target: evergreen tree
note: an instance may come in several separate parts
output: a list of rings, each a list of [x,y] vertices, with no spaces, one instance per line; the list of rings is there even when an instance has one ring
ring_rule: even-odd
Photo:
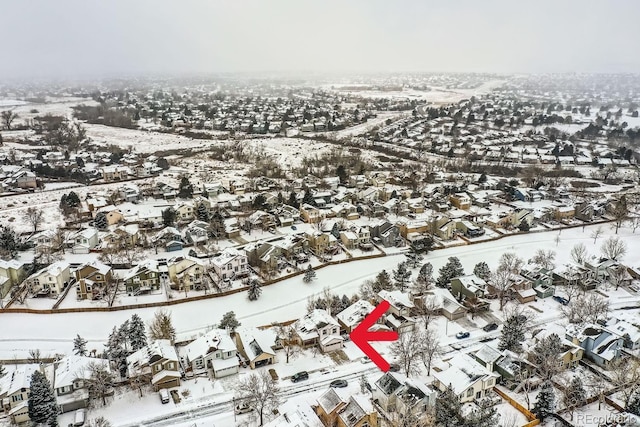
[[[96,229],[103,231],[107,229],[108,225],[108,221],[107,218],[106,213],[102,211],[97,213],[94,219],[94,224]]]
[[[418,277],[417,279],[422,282],[427,283],[427,284],[432,282],[433,280],[433,267],[431,263],[429,262],[425,262],[422,266],[419,271]]]
[[[162,211],[163,224],[166,226],[173,226],[175,223],[177,217],[177,213],[173,207],[168,207],[168,208]]]
[[[386,270],[382,270],[376,277],[372,285],[372,289],[375,294],[382,290],[386,290],[389,291],[393,288],[390,276]]]
[[[48,380],[40,371],[35,371],[31,377],[30,386],[30,392],[28,402],[28,411],[29,417],[33,423],[40,424],[46,423],[51,426],[57,426],[57,416],[59,411],[55,396]]]
[[[118,334],[121,342],[124,349],[127,353],[127,355],[130,353],[129,348],[130,348],[129,343],[129,320],[127,319],[122,323],[118,329]]]
[[[165,309],[160,309],[155,312],[154,317],[149,327],[149,338],[153,341],[163,339],[171,341],[173,343],[175,340],[176,334],[175,329],[172,323],[171,312]]]
[[[636,390],[626,408],[627,411],[635,415],[640,416],[640,389],[636,389]]]
[[[336,221],[333,225],[331,232],[331,233],[336,239],[340,239],[340,230],[337,222]]]
[[[307,188],[304,193],[302,202],[303,204],[307,204],[313,206],[315,206],[315,201],[311,193]]]
[[[19,247],[18,238],[14,230],[9,226],[0,225],[0,258],[8,259],[16,257],[18,252]]]
[[[108,359],[114,364],[121,377],[126,377],[127,366],[126,362],[126,358],[128,354],[125,348],[120,334],[115,326],[108,338],[105,351]]]
[[[518,353],[522,351],[522,344],[525,338],[525,331],[527,326],[527,318],[523,315],[519,314],[517,315],[513,315],[508,318],[504,324],[498,347],[499,351],[508,350]]]
[[[437,280],[437,285],[443,288],[447,286],[452,278],[458,277],[464,275],[464,270],[461,264],[459,259],[456,257],[449,257],[447,263],[439,269],[439,276]]]
[[[208,222],[210,218],[209,213],[207,207],[204,203],[200,203],[197,208],[196,212],[198,220],[205,222]]]
[[[567,395],[567,403],[570,405],[576,405],[581,403],[587,398],[587,394],[582,381],[579,376],[574,376],[571,381],[565,392]]]
[[[551,414],[555,411],[555,393],[552,384],[547,380],[542,386],[540,391],[537,396],[536,401],[532,410],[536,417],[542,421],[543,421]]]
[[[458,397],[449,385],[446,390],[439,395],[436,399],[435,411],[436,425],[439,427],[460,427],[465,425],[465,421],[460,409],[462,409],[460,401]]]
[[[157,160],[157,166],[164,170],[168,170],[170,166],[167,160],[163,157],[162,157]]]
[[[209,198],[209,194],[206,188],[206,187],[203,186],[203,188],[201,192],[201,197],[205,199],[207,199]]]
[[[146,326],[142,320],[139,315],[134,313],[128,323],[128,340],[130,344],[130,348],[131,352],[134,352],[146,346],[147,346]]]
[[[400,291],[404,292],[405,289],[410,279],[411,275],[411,271],[407,269],[406,262],[400,262],[395,270],[393,270],[393,274],[395,285]]]
[[[316,276],[316,273],[311,266],[311,264],[309,264],[304,274],[303,281],[306,283],[308,283],[314,280]]]
[[[488,280],[491,274],[491,272],[486,262],[482,261],[482,262],[477,263],[474,267],[473,273],[478,277],[484,280]]]
[[[416,268],[421,261],[423,260],[423,256],[419,253],[417,251],[413,246],[409,246],[409,251],[405,253],[405,255],[407,259],[407,265],[412,268]]]
[[[299,202],[298,204],[296,193],[293,191],[292,190],[289,196],[288,202],[287,204],[295,208],[299,208]]]
[[[250,279],[248,285],[248,299],[251,301],[255,301],[260,297],[262,290],[260,285],[258,281],[254,279]]]
[[[344,165],[339,165],[336,170],[336,175],[337,175],[339,179],[341,184],[345,184],[347,181],[348,176],[346,171]]]
[[[235,311],[230,311],[230,312],[225,313],[222,318],[219,325],[219,328],[223,329],[227,329],[227,328],[232,331],[236,331],[234,330],[242,324],[236,319],[236,316],[234,312]]]
[[[74,346],[73,351],[75,355],[83,356],[87,356],[87,351],[86,346],[88,341],[84,339],[78,334],[75,339],[74,337],[73,344]]]
[[[193,187],[190,182],[187,176],[182,176],[179,186],[178,193],[178,197],[183,198],[192,198],[193,194]]]

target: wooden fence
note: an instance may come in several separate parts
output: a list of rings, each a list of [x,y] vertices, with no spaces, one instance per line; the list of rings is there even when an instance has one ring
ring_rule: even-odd
[[[505,400],[512,406],[526,417],[529,422],[522,427],[531,427],[540,424],[540,420],[536,418],[536,416],[526,408],[519,403],[497,387],[494,387],[494,391]]]

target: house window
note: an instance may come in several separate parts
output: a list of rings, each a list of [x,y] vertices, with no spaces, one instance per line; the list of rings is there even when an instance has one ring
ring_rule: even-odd
[[[473,389],[468,389],[467,392],[467,397],[469,397],[473,396]]]
[[[155,365],[154,369],[157,373],[158,372],[161,370],[161,365],[159,364],[157,365]]]
[[[171,369],[170,370],[174,369],[174,364],[175,363],[171,362],[167,364],[167,369]]]
[[[219,359],[220,358],[220,354],[218,351],[216,354],[216,358]]]
[[[333,334],[337,334],[337,328],[333,328],[332,331]]]
[[[12,398],[12,402],[16,402],[24,400],[23,399],[23,395],[21,394],[17,394],[19,395],[13,395]]]
[[[494,382],[494,380],[493,379],[489,379],[487,382],[487,386],[492,386]]]

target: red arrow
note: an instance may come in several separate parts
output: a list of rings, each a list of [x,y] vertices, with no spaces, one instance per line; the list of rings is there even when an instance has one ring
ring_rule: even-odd
[[[350,339],[384,372],[388,371],[390,367],[389,363],[369,344],[369,341],[394,341],[398,339],[398,333],[394,331],[379,331],[373,332],[369,330],[386,311],[390,306],[389,302],[382,300],[376,308],[368,315],[362,321],[350,334]]]

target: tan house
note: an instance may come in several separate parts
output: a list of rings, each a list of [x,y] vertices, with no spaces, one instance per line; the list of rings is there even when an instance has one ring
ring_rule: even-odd
[[[434,369],[433,375],[434,379],[433,385],[441,391],[446,391],[450,386],[457,397],[459,398],[461,403],[466,403],[489,396],[492,392],[499,375],[490,371],[467,354],[461,354],[454,357],[448,361],[449,366],[447,369],[439,371]]]
[[[317,399],[317,405],[313,405],[316,414],[324,426],[331,427],[377,427],[380,425],[378,421],[379,415],[375,410],[368,398],[362,395],[351,395],[347,401],[343,401],[333,388],[330,388]]]
[[[84,264],[79,267],[73,272],[76,280],[76,295],[78,300],[87,299],[93,300],[102,297],[105,291],[106,285],[114,281],[111,267],[97,261]]]
[[[467,194],[463,193],[456,193],[449,196],[449,200],[452,205],[459,209],[468,210],[472,205],[471,198]]]
[[[116,207],[112,205],[108,205],[97,210],[96,215],[101,212],[105,214],[108,225],[113,225],[124,221],[124,215]]]
[[[5,297],[12,287],[19,284],[24,280],[26,273],[22,262],[15,260],[4,260],[0,259],[0,298]]]
[[[180,386],[180,380],[181,376],[179,366],[179,360],[175,349],[169,340],[160,339],[154,342],[128,356],[126,360],[127,364],[127,370],[129,378],[139,378],[145,381],[149,381],[155,390]]]
[[[0,401],[4,412],[10,419],[15,424],[25,423],[30,421],[28,410],[28,401],[30,390],[31,376],[39,367],[34,364],[27,365],[19,365],[15,371],[0,378]]]
[[[323,254],[329,246],[329,239],[330,235],[317,230],[310,231],[306,231],[306,236],[308,243],[309,249],[315,254]]]
[[[349,231],[343,231],[341,232],[340,233],[340,238],[341,242],[347,250],[351,250],[357,248],[358,246],[358,237],[355,232]]]
[[[300,345],[306,348],[307,347],[318,345],[323,353],[339,350],[343,348],[344,340],[340,334],[340,324],[325,310],[316,309],[309,313],[295,322],[293,326]]]
[[[122,180],[127,179],[131,171],[129,167],[116,165],[114,166],[102,167],[101,171],[103,179],[108,182],[118,181]]]
[[[170,259],[167,264],[170,285],[172,289],[181,291],[184,290],[197,290],[203,287],[205,279],[205,266],[197,259],[187,256],[181,256]]]
[[[304,222],[309,223],[316,223],[322,220],[323,216],[320,210],[317,208],[308,204],[303,204],[300,208],[300,217]]]
[[[243,358],[245,363],[252,369],[262,366],[276,363],[276,332],[270,329],[244,328],[239,328],[233,334],[236,346],[238,351]]]
[[[407,235],[414,233],[419,234],[428,233],[431,229],[430,224],[425,220],[413,220],[415,221],[402,222],[398,222],[398,226],[402,237],[407,238]]]

